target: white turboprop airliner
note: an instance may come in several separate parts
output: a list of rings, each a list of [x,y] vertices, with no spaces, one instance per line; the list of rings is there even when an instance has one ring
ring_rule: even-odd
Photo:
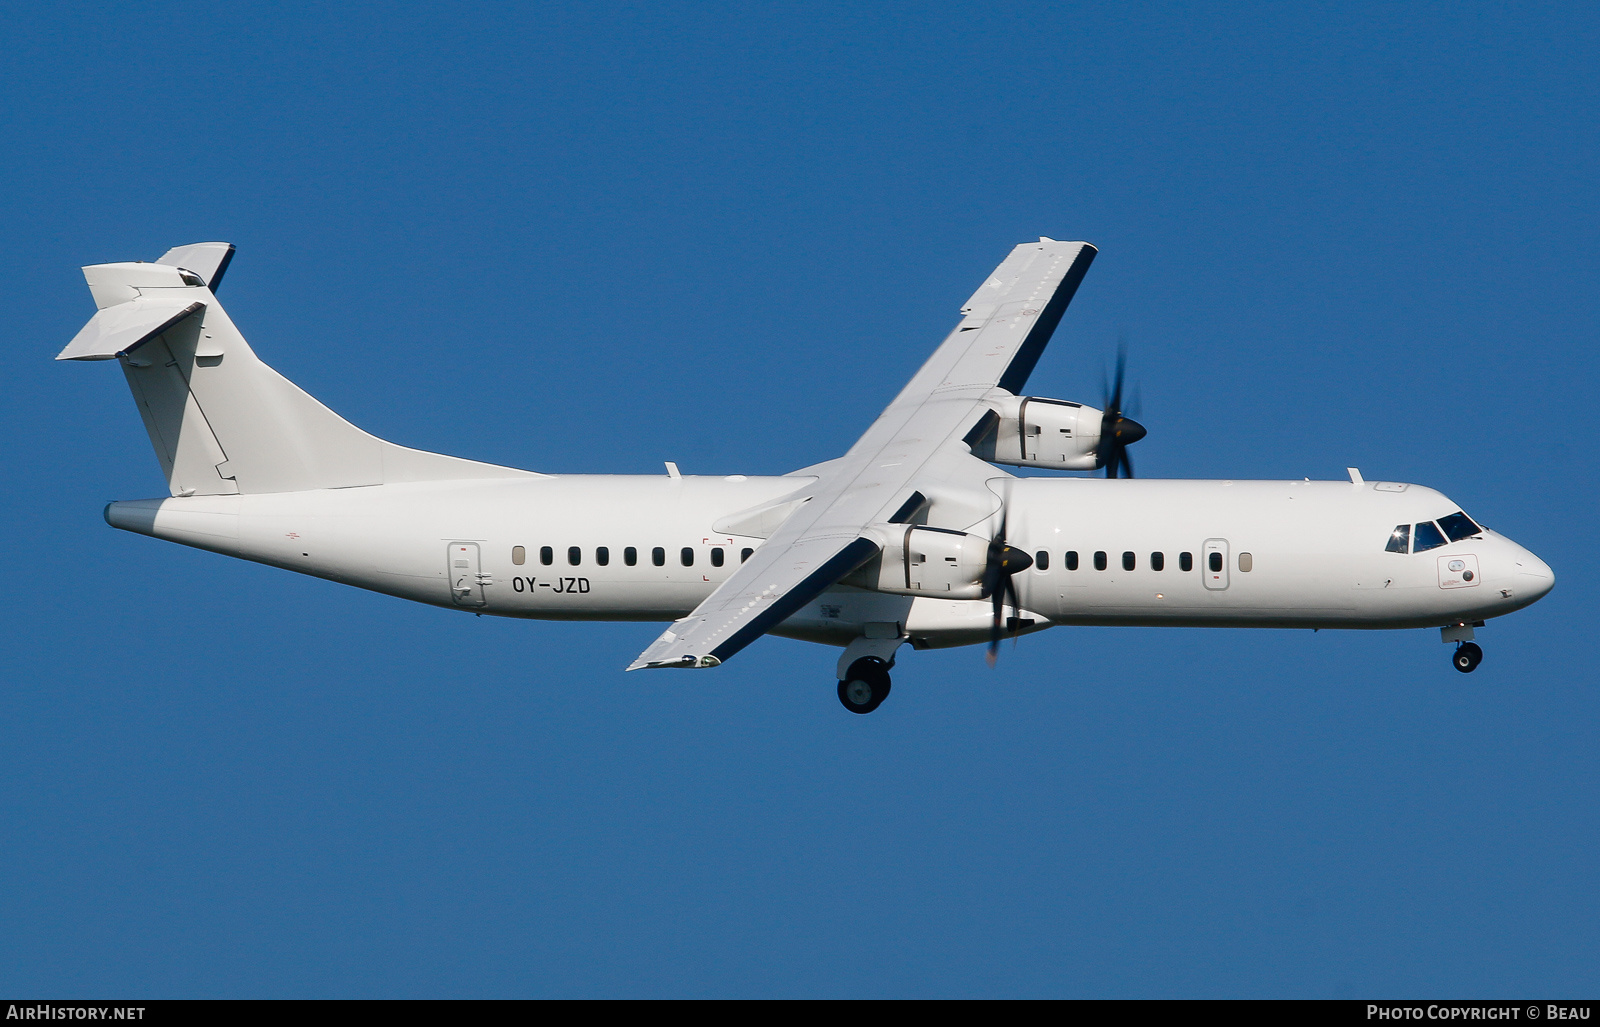
[[[360,431],[261,362],[215,297],[234,248],[223,242],[176,247],[156,261],[102,264],[83,269],[99,311],[57,359],[119,360],[170,485],[171,498],[109,503],[104,516],[112,526],[446,608],[529,619],[673,621],[629,668],[714,668],[766,632],[840,646],[838,697],[849,711],[868,714],[885,699],[897,650],[980,644],[1057,625],[1441,629],[1459,671],[1473,671],[1482,657],[1472,628],[1535,602],[1553,587],[1552,570],[1524,547],[1476,523],[1440,492],[1414,484],[1364,481],[1353,468],[1347,481],[1133,480],[1125,447],[1146,433],[1121,411],[1121,369],[1104,409],[1019,394],[1097,251],[1090,244],[1046,239],[1018,245],[962,307],[960,324],[845,455],[781,476],[684,476],[669,462],[666,475],[547,475],[405,448]],[[1016,478],[995,466],[1106,470],[1107,477]]]

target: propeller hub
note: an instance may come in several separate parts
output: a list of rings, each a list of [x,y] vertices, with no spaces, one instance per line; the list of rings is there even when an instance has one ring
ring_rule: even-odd
[[[1008,544],[1003,543],[997,556],[997,562],[1000,572],[1007,575],[1012,575],[1028,569],[1033,566],[1034,560],[1028,553]]]
[[[1147,434],[1147,430],[1141,423],[1122,415],[1116,421],[1113,428],[1113,434],[1117,442],[1122,445],[1128,445],[1143,439]]]

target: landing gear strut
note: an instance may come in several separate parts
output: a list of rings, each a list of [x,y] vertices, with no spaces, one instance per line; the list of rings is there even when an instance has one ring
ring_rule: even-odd
[[[1462,673],[1469,673],[1476,669],[1482,660],[1483,654],[1481,647],[1474,642],[1469,641],[1459,645],[1453,655],[1452,661],[1455,668]]]
[[[867,656],[854,661],[838,684],[838,695],[842,705],[852,713],[863,714],[871,713],[878,708],[890,692],[891,682],[885,661],[876,657]]]

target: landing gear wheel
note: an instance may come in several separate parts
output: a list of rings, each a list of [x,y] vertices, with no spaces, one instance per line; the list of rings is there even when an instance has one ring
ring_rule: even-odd
[[[866,714],[875,711],[887,697],[892,686],[885,662],[877,657],[864,657],[851,664],[844,679],[838,682],[838,694],[841,704],[852,713]]]
[[[1481,647],[1471,641],[1459,645],[1453,656],[1453,666],[1462,673],[1469,673],[1476,669],[1484,656]]]

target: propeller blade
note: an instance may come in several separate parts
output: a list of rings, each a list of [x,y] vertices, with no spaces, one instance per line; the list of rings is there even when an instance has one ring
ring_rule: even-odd
[[[1012,608],[1014,620],[1020,616],[1020,602],[1014,579],[1015,575],[1033,566],[1033,558],[1020,550],[1002,543],[998,559],[993,563],[998,570],[995,586],[989,596],[992,603],[992,618],[988,658],[991,667],[995,665],[1004,625],[1004,609],[1008,601]]]
[[[993,596],[993,619],[991,628],[990,639],[986,655],[986,661],[991,668],[995,667],[997,663],[1002,632],[1002,592],[997,589]]]
[[[1127,349],[1125,340],[1119,342],[1116,372],[1113,391],[1108,406],[1120,413],[1122,408],[1122,397],[1125,379]]]
[[[995,553],[991,549],[982,581],[982,592],[984,597],[990,597],[997,593],[1000,586],[1000,580],[999,561]]]
[[[989,542],[986,557],[986,564],[982,581],[983,596],[993,596],[1001,584],[1008,520],[1008,513],[1003,510],[1002,517],[998,532]]]
[[[1105,390],[1100,437],[1096,447],[1096,467],[1104,467],[1106,478],[1116,478],[1120,476],[1135,477],[1126,447],[1146,436],[1148,430],[1125,412],[1123,399],[1126,380],[1127,346],[1125,338],[1119,341],[1115,378]],[[1135,385],[1131,405],[1137,405],[1139,389]]]
[[[1003,619],[1004,587],[1008,580],[1005,574],[1009,509],[1002,505],[1002,517],[997,534],[989,543],[983,584],[985,593],[991,598],[993,612],[989,644],[986,660],[991,669],[997,662]]]

